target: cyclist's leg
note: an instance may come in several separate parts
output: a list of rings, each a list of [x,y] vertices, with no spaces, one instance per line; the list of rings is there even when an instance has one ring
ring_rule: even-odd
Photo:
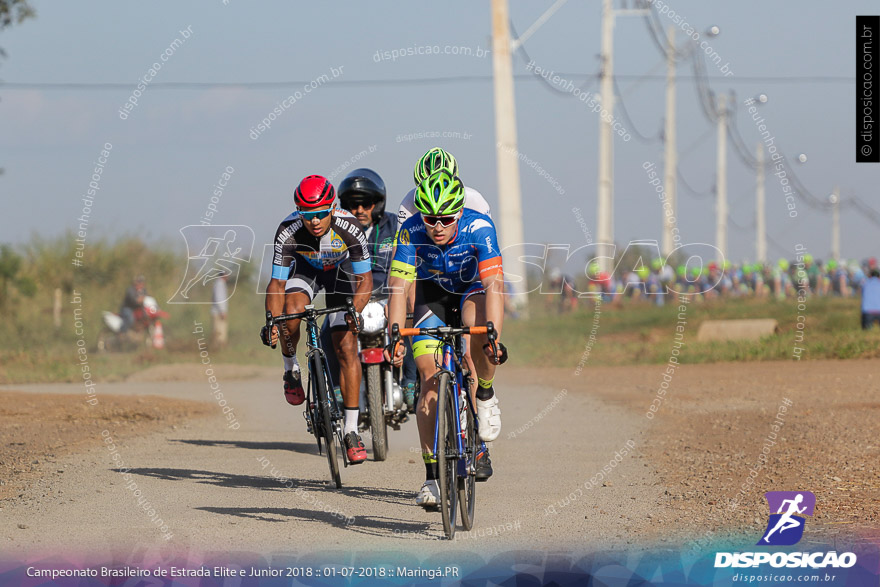
[[[295,255],[295,271],[286,282],[285,293],[284,314],[303,312],[305,306],[311,303],[320,287],[316,280],[317,270],[300,257]],[[286,357],[295,359],[300,335],[300,319],[288,321],[282,325],[281,329],[282,354]],[[285,364],[286,368],[290,363],[286,360]]]
[[[334,348],[340,369],[340,385],[343,397],[344,417],[343,431],[348,457],[351,463],[363,462],[367,456],[362,440],[358,432],[360,389],[362,375],[360,361],[357,355],[357,338],[355,333],[350,331],[345,320],[345,312],[337,312],[327,316]],[[318,278],[325,290],[327,307],[343,306],[348,298],[354,295],[354,286],[349,275],[338,266],[335,271],[326,272]]]
[[[479,435],[482,440],[488,442],[496,439],[500,433],[501,427],[501,412],[498,406],[498,398],[493,385],[496,366],[486,355],[482,347],[488,343],[488,337],[484,335],[472,335],[468,344],[471,360],[477,375],[477,383],[475,397],[475,405],[477,409]],[[473,286],[465,295],[462,302],[462,321],[466,326],[486,324],[485,299],[484,291],[481,286]]]
[[[473,374],[473,384],[470,388],[471,400],[477,411],[479,434],[476,461],[476,481],[486,481],[494,474],[488,447],[484,442],[493,440],[500,432],[500,411],[493,384],[495,365],[490,363],[481,346],[489,341],[485,335],[474,335],[465,337],[467,351],[466,358],[470,363]],[[465,294],[461,304],[463,325],[471,326],[485,324],[485,295],[481,287],[474,287]],[[491,371],[485,368],[491,364]],[[479,367],[476,362],[483,360]]]
[[[488,343],[488,337],[484,335],[472,335],[464,338],[468,340],[467,349],[479,378],[489,382],[494,379],[496,365],[490,361],[483,351],[483,345]],[[481,287],[476,287],[466,293],[462,305],[462,323],[467,326],[482,325],[486,323],[485,300],[485,293]]]
[[[355,334],[348,329],[343,317],[339,317],[335,323],[331,320],[331,331],[332,345],[339,362],[340,385],[342,392],[345,410],[359,410],[360,388],[362,376],[362,368],[357,352],[357,339]],[[356,417],[353,423],[346,420],[345,432],[356,431],[357,427]]]
[[[432,454],[435,430],[437,391],[437,381],[434,377],[437,371],[435,359],[435,351],[440,347],[440,342],[433,338],[425,336],[415,336],[412,342],[414,358],[419,373],[421,388],[418,404],[416,410],[419,433],[423,454]],[[441,319],[432,313],[428,313],[420,320],[414,321],[418,327],[429,328],[446,325]]]
[[[416,418],[426,471],[425,482],[417,498],[417,503],[424,506],[439,504],[439,491],[436,480],[438,476],[437,461],[434,451],[434,439],[437,409],[438,383],[434,376],[437,371],[435,354],[441,343],[436,339],[425,336],[414,336],[412,340],[413,354],[421,382],[421,389],[416,410]],[[457,297],[452,296],[434,283],[420,280],[415,287],[416,291],[413,310],[413,326],[429,328],[449,324],[447,316],[450,305],[456,304]]]
[[[321,345],[324,350],[327,365],[331,375],[333,385],[340,388],[340,366],[331,333],[330,320],[326,315],[321,327]]]
[[[440,505],[440,496],[438,482],[439,473],[436,455],[434,451],[434,439],[437,409],[438,389],[438,381],[433,377],[437,370],[435,362],[434,351],[441,343],[428,337],[413,337],[413,349],[416,363],[421,381],[420,393],[416,410],[416,417],[425,470],[425,480],[416,497],[416,503],[426,508]],[[417,326],[428,327],[440,326],[443,324],[432,312],[427,319],[421,321]]]
[[[300,335],[300,324],[301,320],[295,319],[282,323],[280,330],[282,346],[281,344],[282,355],[286,357],[295,357]],[[285,294],[284,312],[285,314],[302,312],[310,300],[307,294],[297,289],[294,283],[292,290],[290,283],[296,280],[288,280],[288,288]]]
[[[289,404],[300,405],[305,399],[305,391],[302,383],[301,370],[296,355],[300,334],[300,319],[286,321],[280,325],[280,342],[284,365],[284,394]],[[311,302],[318,288],[315,282],[316,271],[304,260],[297,257],[295,261],[295,271],[288,280],[285,287],[284,313],[299,313]]]

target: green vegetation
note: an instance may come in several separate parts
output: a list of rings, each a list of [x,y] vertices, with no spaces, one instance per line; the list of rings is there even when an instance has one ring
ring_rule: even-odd
[[[136,238],[91,242],[86,246],[83,267],[73,267],[74,235],[50,240],[33,238],[29,244],[15,249],[5,246],[0,249],[0,301],[4,317],[0,324],[0,383],[18,383],[80,380],[81,374],[73,313],[75,306],[82,309],[83,336],[91,374],[100,381],[119,380],[136,371],[158,364],[198,361],[197,337],[192,334],[195,320],[201,322],[206,332],[210,332],[210,304],[167,304],[180,284],[186,265],[186,257],[168,247],[151,246]],[[163,321],[166,343],[164,350],[145,348],[125,353],[97,353],[98,334],[104,326],[101,311],[118,311],[126,289],[137,274],[146,275],[148,292],[171,317]],[[257,334],[263,318],[263,297],[256,294],[257,286],[251,275],[257,264],[245,268],[230,302],[230,346],[223,350],[211,350],[213,363],[275,364],[277,357],[258,342]],[[61,291],[61,327],[54,326],[53,309],[56,288]],[[71,304],[75,292],[80,296],[81,304]]]
[[[86,248],[83,267],[73,267],[74,237],[70,235],[54,240],[35,239],[23,247],[0,247],[0,302],[4,318],[0,323],[0,383],[29,383],[82,380],[71,302],[75,291],[80,295],[84,336],[91,373],[99,381],[120,380],[134,372],[155,365],[199,361],[197,335],[192,334],[196,320],[210,333],[210,304],[182,305],[166,303],[179,287],[187,261],[184,255],[168,247],[148,245],[136,238],[90,242]],[[794,301],[731,299],[707,302],[698,300],[689,305],[681,363],[732,361],[790,360],[794,345],[798,311]],[[669,359],[678,312],[675,303],[662,307],[626,300],[622,305],[602,304],[594,343],[585,366],[663,363]],[[582,359],[594,321],[593,302],[583,299],[577,311],[561,315],[549,309],[556,296],[535,296],[532,301],[532,319],[525,321],[506,320],[503,340],[510,347],[514,363],[575,368]],[[880,356],[880,331],[864,333],[860,330],[858,299],[808,298],[805,311],[804,358],[853,359]],[[125,353],[96,353],[97,335],[103,327],[102,310],[117,312],[125,290],[137,273],[146,275],[148,291],[171,316],[163,322],[167,347],[159,351],[147,348]],[[256,263],[251,264],[240,278],[230,304],[230,343],[226,349],[211,349],[212,363],[279,366],[278,350],[272,351],[259,344],[258,333],[264,317],[262,287],[254,278]],[[703,319],[776,318],[782,332],[756,342],[698,343],[695,336]],[[56,288],[62,291],[61,327],[56,330],[53,320],[53,302]]]
[[[687,323],[684,335],[685,346],[678,359],[683,363],[699,363],[735,361],[791,360],[794,346],[798,313],[796,300],[761,299],[732,299],[705,301],[698,299],[687,306]],[[627,300],[617,307],[607,303],[601,304],[596,339],[590,350],[586,366],[664,363],[669,358],[678,317],[678,304],[670,303],[663,307]],[[542,365],[575,368],[584,356],[594,324],[594,302],[583,300],[578,311],[562,315],[547,311],[541,295],[533,298],[532,318],[528,321],[507,321],[503,337],[517,360]],[[806,301],[804,337],[799,346],[806,349],[801,355],[806,359],[848,359],[880,357],[880,329],[865,333],[860,328],[859,299],[823,298],[811,297]],[[778,320],[780,332],[757,341],[720,342],[696,342],[696,336],[700,323],[705,320],[749,319],[772,318]]]

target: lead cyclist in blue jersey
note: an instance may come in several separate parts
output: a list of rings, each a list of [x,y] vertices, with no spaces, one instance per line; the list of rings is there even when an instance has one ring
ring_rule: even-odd
[[[494,225],[490,217],[464,207],[464,189],[460,179],[443,169],[432,174],[418,185],[414,203],[419,213],[408,219],[400,228],[389,277],[389,328],[404,324],[406,317],[406,301],[411,289],[415,287],[413,326],[426,328],[447,325],[482,325],[491,320],[500,339],[503,319],[503,278],[502,261]],[[437,395],[436,369],[434,354],[441,342],[428,336],[414,336],[412,342],[413,352],[421,379],[421,392],[417,409],[417,421],[426,469],[426,480],[417,496],[416,503],[427,508],[439,504],[438,475],[436,457],[433,453]],[[476,401],[479,433],[483,441],[492,441],[500,434],[501,415],[493,385],[496,365],[505,361],[507,354],[503,344],[497,343],[497,352],[493,353],[485,335],[470,336],[475,349],[470,353],[477,377]],[[484,443],[477,455],[477,480],[486,480],[492,473]],[[396,365],[403,361],[404,348],[398,344],[393,360]]]

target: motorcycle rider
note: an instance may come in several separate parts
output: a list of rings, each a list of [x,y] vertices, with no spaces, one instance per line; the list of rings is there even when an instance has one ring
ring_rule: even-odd
[[[126,290],[123,301],[120,308],[119,314],[123,321],[122,327],[120,333],[128,331],[134,324],[135,319],[134,312],[143,308],[144,300],[147,294],[145,276],[138,275],[132,279],[132,283]]]
[[[398,216],[385,210],[386,198],[386,189],[384,181],[375,171],[367,168],[359,168],[351,172],[340,182],[337,192],[341,208],[350,212],[358,219],[366,236],[369,248],[373,281],[373,298],[386,300],[389,292],[385,289],[398,227]],[[404,398],[409,409],[413,407],[415,380],[418,374],[410,349],[403,367],[404,380],[403,384]],[[338,362],[334,353],[330,350],[326,352],[334,382],[338,382]],[[333,348],[329,341],[329,329],[322,327],[322,343],[325,350]]]

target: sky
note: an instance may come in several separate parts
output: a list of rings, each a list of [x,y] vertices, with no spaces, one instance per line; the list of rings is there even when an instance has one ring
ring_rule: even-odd
[[[200,223],[226,167],[233,169],[217,203],[213,223],[253,226],[258,242],[270,243],[277,225],[293,208],[292,191],[303,176],[315,173],[345,177],[341,167],[370,166],[384,177],[389,190],[388,209],[394,211],[412,184],[412,165],[430,146],[443,146],[458,158],[462,180],[498,206],[489,2],[246,2],[242,0],[66,3],[31,0],[38,17],[0,32],[0,124],[0,191],[5,213],[0,216],[0,242],[23,243],[35,234],[52,237],[77,227],[92,174],[106,142],[112,145],[89,208],[88,240],[129,235],[181,244],[180,227]],[[706,67],[713,92],[736,92],[739,133],[752,153],[761,137],[741,102],[762,92],[770,98],[760,111],[788,165],[814,195],[824,198],[839,184],[844,202],[854,194],[880,211],[876,190],[879,165],[855,163],[855,15],[876,13],[876,2],[760,1],[728,2],[673,0],[668,6],[700,32],[717,25],[722,34],[707,40],[734,74],[725,78],[711,62]],[[525,237],[528,242],[584,244],[596,235],[598,116],[579,98],[548,87],[527,70],[528,59],[519,51],[513,61],[519,152],[555,179],[551,182],[525,162],[520,164]],[[618,16],[614,31],[614,69],[629,119],[615,113],[632,138],[614,140],[615,242],[661,238],[662,206],[643,168],[647,161],[663,165],[663,146],[658,137],[665,111],[665,63],[641,16]],[[715,242],[715,221],[716,133],[700,108],[690,61],[678,65],[677,128],[680,172],[701,197],[679,188],[679,226],[684,243]],[[598,94],[598,83],[587,81],[599,68],[601,1],[570,0],[523,45],[536,66],[568,77]],[[820,259],[830,254],[831,215],[797,199],[797,217],[791,219],[778,178],[766,175],[768,256],[792,258],[799,243]],[[736,261],[755,258],[755,174],[728,146],[729,257]],[[841,210],[842,256],[860,258],[877,254],[877,224],[850,207]],[[510,0],[514,28],[522,34],[553,2]],[[151,78],[124,120],[119,112],[144,76]],[[152,74],[151,66],[188,27],[191,33]],[[431,47],[432,53],[391,58],[390,51]],[[277,107],[280,112],[267,130],[255,134],[255,127]],[[326,74],[330,80],[304,92],[304,85]],[[91,84],[86,87],[49,87],[45,84]],[[657,15],[664,27],[675,24],[667,15]],[[688,43],[679,29],[676,42],[683,49]],[[193,82],[220,86],[184,86]]]

